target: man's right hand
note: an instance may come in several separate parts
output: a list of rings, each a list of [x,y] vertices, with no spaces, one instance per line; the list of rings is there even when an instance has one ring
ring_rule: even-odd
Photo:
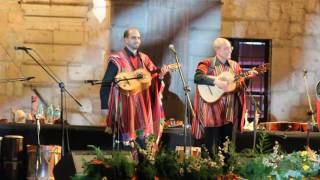
[[[109,110],[107,109],[101,109],[101,115],[105,117],[108,115]]]
[[[215,78],[214,83],[215,85],[221,89],[225,90],[226,91],[228,87],[228,83],[225,81],[220,80],[217,78]]]

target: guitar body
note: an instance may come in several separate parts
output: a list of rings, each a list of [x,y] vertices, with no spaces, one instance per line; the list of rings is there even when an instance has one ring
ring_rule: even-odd
[[[137,94],[138,93],[150,87],[151,85],[152,78],[151,74],[160,71],[158,70],[154,70],[156,71],[150,72],[144,68],[139,68],[134,71],[130,72],[121,72],[116,75],[115,80],[119,88],[120,93],[121,93],[128,96]],[[167,65],[170,70],[173,70],[177,69],[182,66],[179,64],[173,63],[175,64],[171,64]]]
[[[217,76],[215,77],[220,80],[227,82],[227,88],[225,89],[220,89],[220,88],[216,86],[204,85],[197,85],[198,91],[200,95],[200,96],[205,102],[209,103],[213,103],[220,99],[225,93],[227,93],[234,92],[236,89],[238,81],[241,78],[251,78],[248,72],[241,73],[240,75],[236,75],[230,72],[223,72]],[[269,63],[266,63],[253,68],[252,70],[254,70],[259,74],[266,72],[269,67]]]
[[[208,103],[214,103],[224,95],[224,93],[231,92],[233,92],[236,88],[236,84],[234,80],[234,74],[230,72],[224,72],[215,78],[227,82],[228,85],[226,90],[220,88],[216,86],[204,85],[197,85],[198,91],[200,95],[201,98]]]
[[[152,78],[150,72],[143,68],[141,68],[131,72],[122,72],[117,74],[115,78],[117,82],[120,92],[121,93],[128,96],[137,94],[137,93],[142,91],[150,87],[151,85],[151,80]],[[141,77],[142,78],[134,79],[137,77]]]

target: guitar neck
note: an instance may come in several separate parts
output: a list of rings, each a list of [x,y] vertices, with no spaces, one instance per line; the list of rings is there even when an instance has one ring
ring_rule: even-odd
[[[235,81],[240,80],[238,79],[243,78],[247,79],[252,77],[248,76],[251,74],[249,72],[252,70],[257,70],[255,71],[259,74],[266,72],[267,68],[268,70],[269,65],[270,64],[266,63],[264,64],[263,64],[248,71],[241,73],[240,74],[235,76]]]
[[[158,68],[149,72],[152,74],[159,73],[162,71],[160,70],[162,69]]]
[[[170,71],[174,71],[174,70],[178,69],[178,67],[182,66],[179,64],[173,63],[175,64],[171,64],[167,65]],[[157,73],[159,73],[161,72],[161,68],[157,67],[157,69],[149,72],[152,74]]]
[[[238,79],[243,78],[248,79],[249,77],[249,71],[245,72],[235,76],[235,80],[240,80]]]

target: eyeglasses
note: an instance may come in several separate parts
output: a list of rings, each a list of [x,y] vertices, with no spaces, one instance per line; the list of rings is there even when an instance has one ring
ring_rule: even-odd
[[[233,51],[234,47],[232,46],[229,47],[229,46],[225,47],[222,49],[226,51],[227,50]]]

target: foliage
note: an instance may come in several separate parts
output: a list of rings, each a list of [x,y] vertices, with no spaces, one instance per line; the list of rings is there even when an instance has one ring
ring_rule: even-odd
[[[287,179],[291,177],[291,178],[300,179],[304,177],[312,177],[316,176],[320,174],[320,159],[318,155],[313,151],[309,149],[305,150],[307,151],[301,151],[292,153],[285,156],[283,158],[278,164],[276,168],[274,168],[272,173],[271,174],[274,180],[275,179]]]
[[[157,169],[157,174],[160,178],[165,179],[173,179],[177,180],[180,178],[180,174],[182,170],[182,166],[181,165],[178,161],[178,155],[175,151],[171,151],[162,146],[161,147],[156,156],[156,158],[155,165]]]
[[[82,175],[77,175],[72,178],[74,180],[91,179],[95,180],[96,179],[101,179],[104,177],[111,180],[114,179],[114,180],[121,179],[125,180],[126,179],[130,179],[134,176],[135,172],[135,165],[133,161],[124,153],[120,152],[113,152],[112,154],[112,158],[105,158],[105,154],[100,148],[93,146],[89,145],[88,147],[92,148],[94,150],[96,157],[92,160],[88,162],[84,161],[83,164],[84,170],[84,174]]]
[[[139,164],[136,164],[126,156],[119,152],[114,152],[111,159],[105,158],[105,153],[97,147],[89,146],[95,151],[96,157],[94,160],[88,162],[84,161],[84,176],[76,175],[72,180],[97,179],[130,179],[136,174],[140,180],[150,180],[157,176],[161,179],[170,179],[177,180],[181,179],[200,180],[205,180],[216,179],[221,175],[233,175],[233,179],[235,178],[234,173],[250,180],[258,180],[271,179],[278,180],[294,178],[295,179],[300,179],[320,176],[320,157],[313,151],[308,148],[304,151],[295,152],[290,154],[286,154],[280,150],[280,146],[276,141],[271,150],[271,144],[267,134],[262,133],[259,137],[259,142],[254,150],[246,150],[242,152],[236,152],[234,144],[227,138],[222,147],[219,147],[217,155],[211,158],[207,149],[203,147],[201,155],[188,157],[183,161],[179,161],[179,157],[177,153],[164,148],[163,145],[159,150],[155,144],[155,138],[152,136],[146,138],[145,148],[140,147],[137,142],[131,142],[131,144],[143,157]]]
[[[254,150],[255,150],[255,153],[261,154],[270,153],[272,150],[272,144],[269,137],[268,133],[265,131],[263,131],[257,135],[259,135],[258,141],[258,145],[257,143],[256,146]]]

